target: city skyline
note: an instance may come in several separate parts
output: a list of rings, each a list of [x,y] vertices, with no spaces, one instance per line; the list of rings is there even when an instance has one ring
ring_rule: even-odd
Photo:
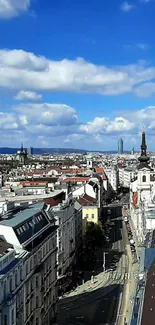
[[[130,151],[133,146],[138,151],[143,127],[147,134],[148,151],[154,151],[155,108],[154,103],[155,82],[154,36],[153,32],[155,25],[153,11],[155,7],[154,1],[137,0],[129,2],[118,1],[105,3],[100,0],[88,2],[79,1],[74,3],[69,0],[62,2],[58,1],[53,5],[51,1],[31,0],[16,1],[6,0],[6,5],[0,3],[0,26],[3,36],[1,40],[0,57],[1,72],[0,83],[0,112],[1,116],[0,125],[0,147],[18,147],[22,140],[26,146],[40,147],[75,148],[94,150],[117,150],[118,137],[122,137],[125,149]]]

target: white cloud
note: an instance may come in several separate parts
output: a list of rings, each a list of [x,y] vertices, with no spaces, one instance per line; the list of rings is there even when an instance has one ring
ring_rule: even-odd
[[[133,123],[126,119],[122,117],[117,117],[113,120],[107,119],[109,118],[100,117],[96,117],[93,121],[89,122],[88,121],[85,125],[81,125],[79,130],[83,131],[87,133],[110,133],[126,131],[132,130],[135,126],[134,123]]]
[[[155,94],[155,83],[151,82],[149,82],[144,84],[143,84],[136,88],[135,90],[135,94],[139,97],[150,97],[154,92]]]
[[[129,3],[130,2],[124,1],[126,2],[123,2],[121,6],[121,10],[125,12],[128,12],[134,8],[136,7],[134,5]]]
[[[136,64],[121,66],[108,67],[99,65],[98,66],[92,63],[88,62],[81,58],[77,58],[75,61],[65,59],[60,61],[54,61],[20,50],[0,50],[0,87],[21,91],[28,89],[30,92],[45,91],[66,91],[92,93],[98,93],[104,95],[118,95],[129,92],[133,92],[135,87],[140,83],[151,82],[155,77],[155,66],[148,66],[146,62],[140,61]]]
[[[20,90],[14,98],[17,100],[27,100],[36,101],[41,100],[42,96],[41,94],[37,94],[36,92],[28,91],[21,90],[21,92]]]
[[[10,19],[10,18],[18,16],[21,13],[28,10],[29,9],[31,0],[0,0],[0,19]]]
[[[39,103],[30,103],[26,104],[19,104],[9,108],[10,113],[0,112],[0,128],[1,146],[17,146],[22,140],[26,146],[45,147],[63,147],[67,146],[77,148],[100,150],[111,150],[117,148],[117,140],[121,135],[123,138],[125,147],[128,149],[133,143],[138,149],[140,142],[140,136],[144,125],[147,135],[148,142],[155,138],[155,106],[152,106],[137,110],[126,111],[125,108],[122,113],[115,113],[114,117],[97,116],[92,120],[90,120],[85,123],[79,120],[76,109],[63,104]]]
[[[142,50],[147,50],[149,48],[148,44],[144,43],[139,43],[138,42],[137,47]]]

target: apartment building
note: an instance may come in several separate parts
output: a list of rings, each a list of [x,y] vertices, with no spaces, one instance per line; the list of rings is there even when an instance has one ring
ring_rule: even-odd
[[[28,206],[30,207],[23,209],[21,207],[16,208],[16,211],[10,211],[0,223],[0,233],[1,237],[11,244],[15,250],[17,255],[23,252],[26,252],[22,262],[23,264],[18,273],[14,272],[12,279],[12,292],[11,290],[11,285],[7,292],[8,297],[15,301],[15,324],[20,325],[50,325],[55,318],[57,310],[57,299],[58,295],[57,290],[57,271],[56,267],[57,259],[57,227],[55,224],[55,220],[50,213],[48,205],[44,203],[39,203]],[[14,325],[10,322],[10,318],[5,318],[5,322],[1,325]],[[7,302],[6,297],[4,297]]]
[[[23,309],[24,291],[23,293],[24,287],[24,260],[29,253],[23,250],[21,252],[17,253],[11,244],[0,238],[0,325],[10,325],[23,324]],[[17,321],[20,319],[20,322]]]
[[[75,260],[75,212],[74,201],[72,200],[67,200],[62,203],[52,208],[53,215],[56,220],[56,225],[58,226],[57,233],[57,245],[58,249],[57,254],[57,266],[58,286],[61,287],[65,291],[66,289],[69,285],[71,281],[71,272],[73,264]]]
[[[136,166],[131,166],[133,167],[128,166],[130,167],[123,167],[118,169],[119,177],[119,183],[121,186],[128,187],[129,189],[131,181],[132,180],[137,176],[137,170]]]
[[[116,166],[114,166],[106,167],[108,166],[104,167],[104,171],[108,179],[109,186],[108,187],[110,186],[113,191],[117,191],[118,187],[118,171]]]

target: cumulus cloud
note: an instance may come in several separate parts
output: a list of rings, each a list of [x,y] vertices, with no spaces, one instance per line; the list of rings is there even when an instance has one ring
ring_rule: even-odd
[[[41,94],[37,94],[36,92],[28,91],[21,90],[21,92],[20,90],[14,98],[17,100],[21,100],[19,101],[25,100],[36,101],[41,100],[42,96]]]
[[[97,116],[93,119],[86,122],[85,123],[79,120],[76,109],[64,104],[40,103],[22,103],[9,108],[10,113],[0,111],[0,128],[1,146],[17,146],[19,142],[23,141],[26,146],[47,147],[66,147],[64,146],[77,147],[87,149],[115,149],[116,144],[119,137],[122,136],[127,147],[127,149],[130,142],[139,148],[140,135],[144,126],[149,138],[155,136],[155,105],[138,110],[126,111],[125,109],[121,114],[115,113],[114,117]]]
[[[141,61],[136,64],[121,66],[108,67],[103,65],[98,65],[88,62],[81,58],[77,58],[76,60],[70,60],[64,59],[60,61],[53,61],[43,57],[21,50],[0,50],[0,87],[7,88],[19,91],[19,92],[24,90],[33,92],[42,91],[56,91],[94,93],[98,93],[104,95],[118,95],[130,92],[134,92],[135,87],[142,83],[151,82],[155,77],[155,66],[147,66],[146,62]]]
[[[133,123],[126,119],[122,117],[117,117],[113,120],[107,119],[109,118],[100,117],[96,117],[93,121],[89,122],[88,121],[85,125],[81,125],[80,128],[83,131],[87,133],[106,133],[128,131],[133,129],[135,125]]]
[[[29,9],[31,0],[0,0],[0,19],[9,19],[13,17],[15,17],[19,15],[23,12],[28,10]]]
[[[128,12],[132,10],[132,9],[136,7],[134,5],[129,3],[130,2],[124,1],[126,2],[123,2],[121,6],[121,10],[124,12]]]

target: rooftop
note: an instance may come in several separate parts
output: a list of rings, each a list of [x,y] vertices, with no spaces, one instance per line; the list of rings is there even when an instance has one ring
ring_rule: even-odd
[[[64,191],[62,190],[55,190],[54,192],[50,192],[50,194],[44,194],[28,195],[18,195],[20,196],[16,195],[15,197],[13,192],[11,197],[11,195],[7,196],[8,195],[0,197],[0,201],[2,201],[6,200],[10,202],[19,202],[35,200],[38,201],[36,200],[41,200],[53,198],[58,195],[62,193]],[[9,194],[11,194],[10,192]]]
[[[21,211],[17,213],[12,213],[11,217],[8,218],[1,221],[0,224],[1,225],[7,226],[9,227],[13,227],[13,228],[17,226],[25,221],[29,219],[35,214],[40,211],[41,211],[44,205],[44,202],[40,202],[42,203],[38,203],[31,205],[27,208],[22,211]]]

